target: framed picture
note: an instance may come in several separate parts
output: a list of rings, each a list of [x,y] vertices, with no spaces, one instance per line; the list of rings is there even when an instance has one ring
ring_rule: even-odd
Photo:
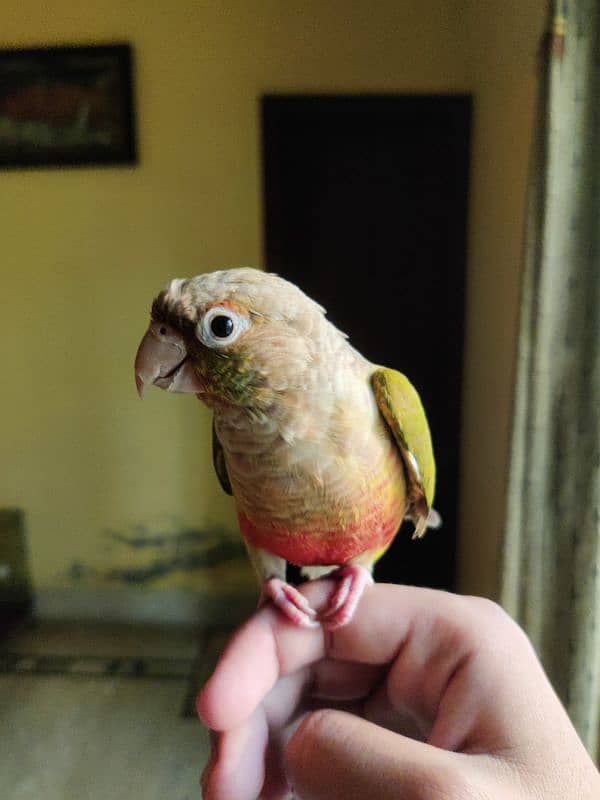
[[[75,46],[0,50],[0,169],[28,167],[54,167],[96,165],[124,165],[137,163],[137,154],[134,113],[133,62],[131,46],[124,44],[79,47]]]

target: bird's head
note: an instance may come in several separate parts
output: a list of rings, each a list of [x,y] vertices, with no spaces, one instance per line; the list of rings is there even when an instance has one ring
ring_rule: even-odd
[[[152,303],[150,325],[139,347],[135,362],[135,380],[140,397],[149,384],[173,392],[196,393],[210,406],[222,403],[250,407],[265,402],[272,393],[284,389],[301,366],[299,362],[310,360],[311,334],[323,319],[323,310],[294,285],[273,274],[249,268],[239,268],[208,273],[189,279],[173,279]]]

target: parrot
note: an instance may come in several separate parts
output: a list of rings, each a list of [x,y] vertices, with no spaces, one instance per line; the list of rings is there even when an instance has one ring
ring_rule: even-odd
[[[438,527],[441,518],[432,507],[436,476],[432,439],[426,415],[417,390],[401,372],[372,363],[352,347],[347,337],[328,320],[324,309],[292,283],[275,274],[250,267],[239,267],[171,280],[152,302],[149,326],[140,343],[135,360],[135,382],[140,398],[149,385],[171,392],[195,394],[212,412],[212,461],[222,489],[232,496],[244,544],[261,586],[261,604],[272,602],[293,625],[334,630],[350,623],[364,590],[373,582],[372,567],[390,545],[405,517],[414,524],[414,538],[421,538],[429,527]],[[286,580],[288,563],[296,566],[306,578],[332,577],[335,585],[325,607],[317,613],[297,587]]]

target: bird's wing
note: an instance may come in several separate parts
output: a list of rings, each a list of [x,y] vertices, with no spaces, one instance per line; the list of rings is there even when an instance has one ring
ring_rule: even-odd
[[[379,367],[372,376],[372,384],[377,404],[379,409],[392,432],[403,459],[407,479],[408,513],[415,523],[415,537],[421,537],[427,529],[435,488],[436,470],[431,437],[428,422],[419,395],[408,379],[401,373],[392,369]]]
[[[228,494],[232,496],[233,492],[227,470],[223,448],[218,438],[215,428],[214,420],[213,419],[212,434],[212,448],[213,464],[222,489]]]

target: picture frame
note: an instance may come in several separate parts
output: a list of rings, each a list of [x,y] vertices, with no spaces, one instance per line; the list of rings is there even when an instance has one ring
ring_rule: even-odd
[[[132,47],[128,44],[81,46],[54,46],[24,49],[0,49],[0,169],[56,167],[133,165],[138,161],[134,105],[134,72]]]

